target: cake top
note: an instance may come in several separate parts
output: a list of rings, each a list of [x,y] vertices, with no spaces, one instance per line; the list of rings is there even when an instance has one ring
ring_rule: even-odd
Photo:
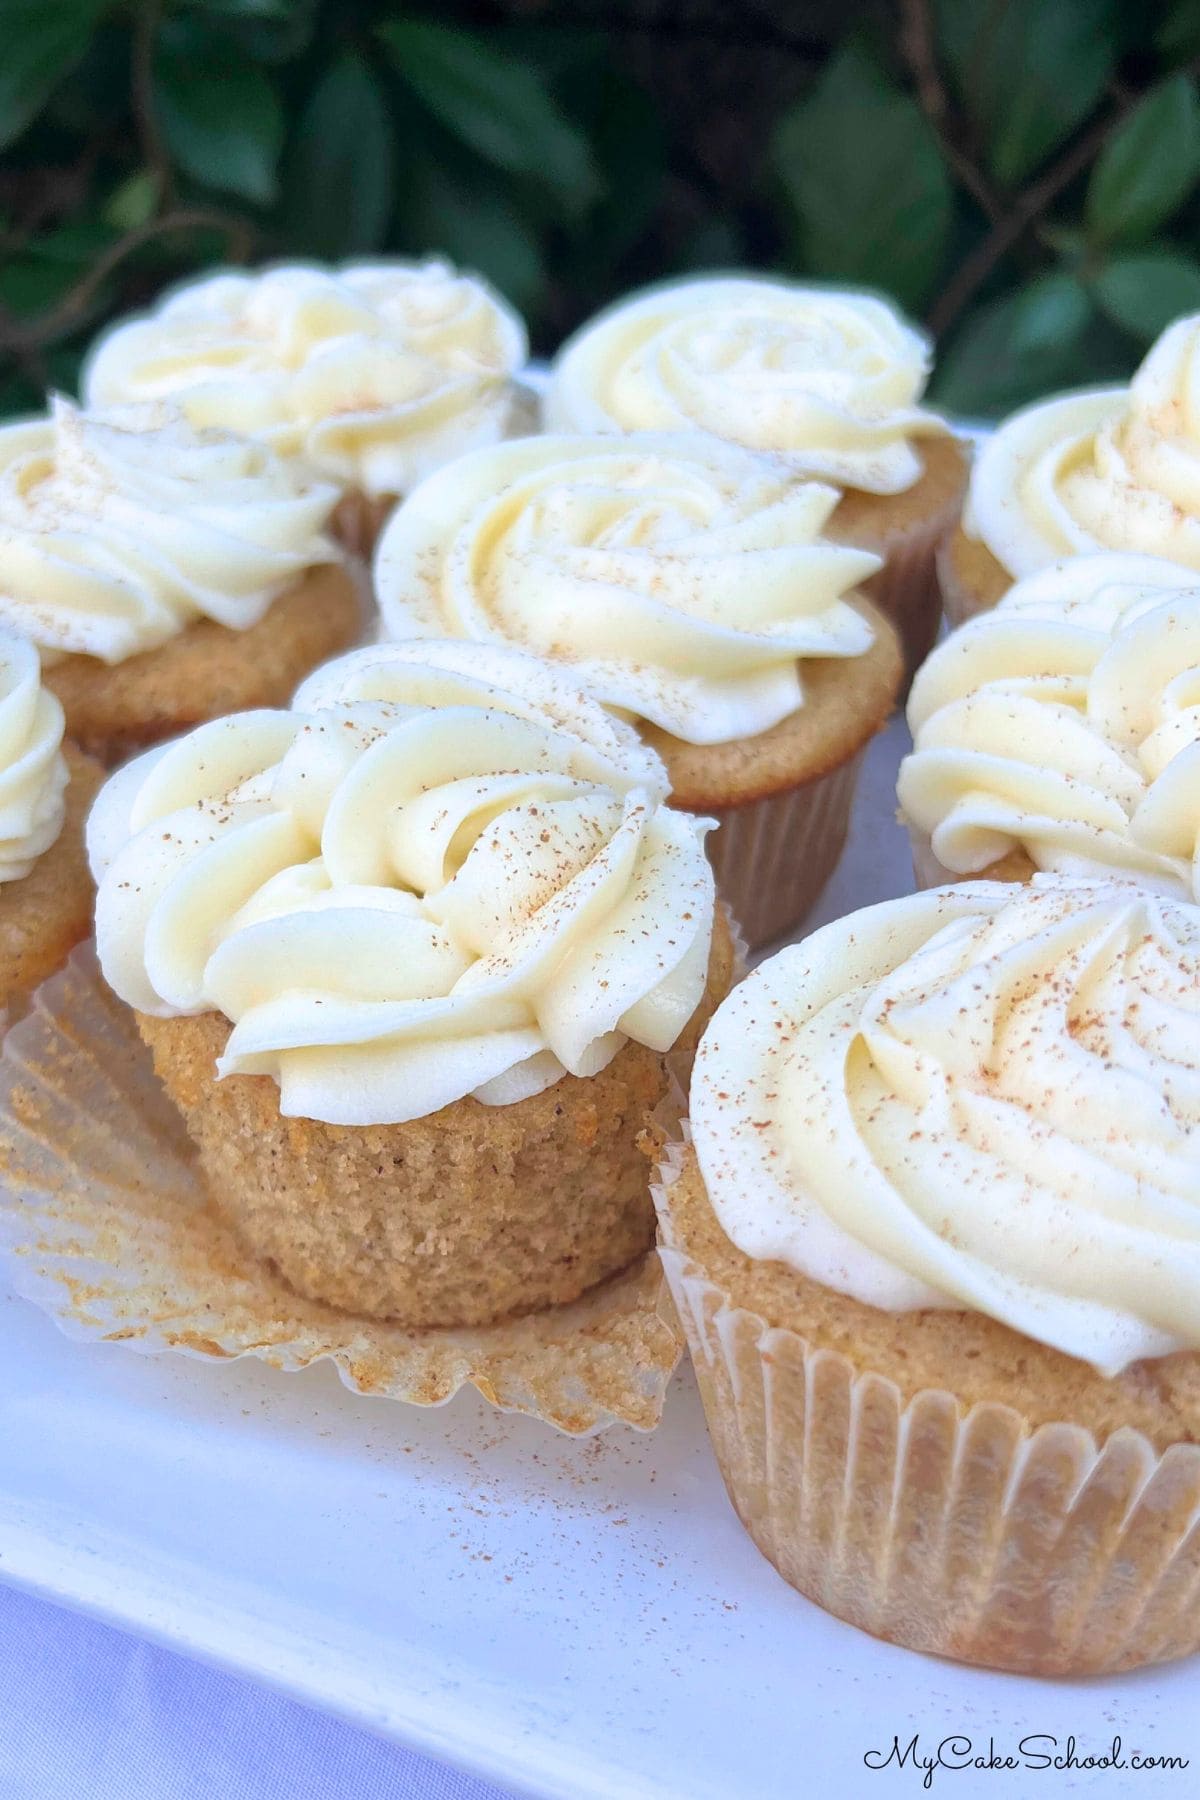
[[[597,1074],[629,1039],[665,1051],[690,1019],[704,992],[714,916],[713,876],[702,844],[709,822],[667,810],[663,765],[591,698],[518,652],[434,643],[365,650],[327,666],[303,685],[294,710],[253,712],[222,719],[136,759],[107,782],[89,821],[89,853],[98,882],[97,947],[106,978],[123,1000],[156,1017],[218,1010],[234,1025],[217,1070],[274,1077],[283,1113],[344,1125],[392,1124],[430,1113],[465,1096],[502,1105],[541,1091],[565,1075]]]
[[[1054,397],[1014,414],[982,445],[972,474],[965,525],[1015,578],[1028,574],[1058,558],[1107,549],[1162,556],[1200,572],[1200,316],[1180,318],[1163,333],[1147,355],[1128,388],[1103,388]]]
[[[513,375],[527,360],[526,330],[516,314],[484,281],[434,260],[350,263],[338,269],[302,264],[210,275],[178,288],[148,314],[116,325],[94,347],[83,375],[85,397],[93,404],[164,398],[178,399],[195,425],[220,426],[268,442],[280,455],[301,457],[326,478],[376,497],[404,492],[422,475],[458,454],[504,436],[514,409]]]
[[[1038,868],[1069,874],[1122,873],[1179,898],[1200,899],[1200,577],[1158,558],[1100,554],[1055,564],[1015,585],[994,610],[971,621],[940,644],[916,676],[907,709],[915,747],[902,765],[897,790],[906,819],[927,835],[942,866],[959,874],[978,873],[1016,848],[1023,849]]]
[[[0,627],[0,884],[21,879],[31,871],[38,857],[56,841],[64,823],[68,771],[61,749],[65,719],[59,701],[42,686],[38,651],[28,640]]]
[[[161,403],[93,412],[56,397],[45,416],[0,427],[0,620],[31,638],[44,652],[85,654],[110,664],[158,646],[200,617],[240,630],[259,622],[274,599],[314,566],[334,559],[336,552],[322,531],[337,498],[337,489],[284,462],[268,449],[220,431],[196,431],[176,409]]]
[[[1119,881],[1073,882],[1037,877],[1030,885],[972,882],[873,906],[826,927],[763,964],[724,1001],[702,1037],[689,1104],[697,1157],[718,1222],[745,1255],[781,1262],[822,1285],[887,1311],[945,1308],[980,1312],[1111,1375],[1137,1359],[1200,1347],[1200,909]]]
[[[784,460],[757,455],[695,432],[612,438],[552,435],[515,441],[476,453],[427,479],[393,514],[376,550],[374,575],[385,631],[396,640],[432,635],[515,645],[562,664],[604,702],[696,745],[758,735],[802,706],[805,659],[857,657],[871,646],[874,628],[847,596],[881,565],[872,553],[833,544],[820,535],[838,496],[829,486],[797,480]]]
[[[543,410],[550,430],[601,432],[701,430],[742,447],[785,455],[794,471],[881,495],[907,490],[919,479],[923,466],[911,439],[948,430],[944,420],[919,405],[931,366],[930,342],[889,304],[873,296],[773,279],[740,276],[694,279],[655,287],[608,308],[570,339],[556,358]]]

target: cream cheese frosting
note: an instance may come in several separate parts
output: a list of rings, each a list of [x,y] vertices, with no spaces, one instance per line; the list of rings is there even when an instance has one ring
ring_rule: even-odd
[[[671,433],[616,439],[551,435],[506,443],[463,459],[427,479],[394,513],[377,547],[373,574],[385,632],[395,639],[430,636],[518,646],[564,665],[604,702],[693,744],[719,743],[764,732],[802,706],[804,659],[859,656],[873,643],[873,628],[846,596],[881,565],[871,553],[832,544],[819,535],[838,498],[832,487],[794,479],[787,464],[694,434]]]
[[[435,643],[367,650],[330,665],[305,684],[293,711],[257,711],[220,720],[138,758],[106,783],[89,821],[88,850],[98,883],[97,946],[106,979],[126,1002],[156,1017],[219,1010],[234,1025],[217,1072],[271,1075],[279,1085],[281,1113],[347,1125],[390,1124],[425,1115],[468,1094],[489,1105],[516,1102],[569,1074],[597,1074],[628,1040],[667,1050],[702,998],[714,917],[714,883],[702,842],[710,823],[668,810],[663,765],[592,699],[517,652]]]
[[[173,407],[151,404],[90,413],[58,397],[45,417],[0,427],[0,620],[32,638],[45,653],[81,653],[110,664],[158,646],[201,617],[241,631],[259,622],[276,598],[315,565],[333,560],[337,552],[321,531],[338,499],[337,489],[287,465],[266,448],[217,431],[196,432]]]
[[[942,866],[959,874],[977,873],[1018,847],[1040,868],[1066,874],[1111,873],[1128,875],[1181,898],[1200,898],[1200,583],[1188,569],[1154,558],[1109,554],[1073,559],[1018,582],[993,611],[974,619],[939,645],[915,678],[907,710],[915,748],[901,765],[897,791],[904,817],[927,836]]]
[[[658,287],[608,308],[569,340],[555,361],[544,405],[545,424],[552,431],[624,432],[699,429],[745,448],[785,455],[795,471],[877,494],[895,494],[914,486],[923,469],[912,439],[948,430],[944,420],[919,405],[932,363],[930,341],[883,301],[865,294],[748,277],[701,278]]]
[[[1107,388],[1059,396],[1016,413],[981,446],[973,474],[963,524],[1015,578],[1031,573],[1056,558],[1106,549],[1161,556],[1200,572],[1200,315],[1192,315],[1170,326],[1151,349],[1128,388]]]
[[[700,1045],[689,1104],[696,1151],[711,1203],[726,1234],[747,1256],[780,1261],[827,1287],[890,1312],[937,1307],[982,1312],[1111,1376],[1140,1358],[1200,1347],[1200,909],[1118,881],[1076,882],[1040,877],[1028,886],[978,882],[886,902],[834,923],[761,965],[719,1008]]]
[[[254,273],[224,272],[185,285],[149,314],[120,324],[100,340],[84,370],[84,394],[92,404],[165,398],[178,399],[198,426],[217,425],[264,441],[282,455],[303,458],[326,478],[376,497],[402,493],[441,462],[506,435],[517,414],[512,377],[527,359],[526,330],[516,313],[486,283],[439,261],[354,263],[335,269],[293,263]]]
[[[38,857],[52,846],[60,834],[64,820],[68,769],[61,750],[65,717],[57,699],[42,687],[37,649],[27,640],[0,628],[0,884],[21,879],[30,873]]]

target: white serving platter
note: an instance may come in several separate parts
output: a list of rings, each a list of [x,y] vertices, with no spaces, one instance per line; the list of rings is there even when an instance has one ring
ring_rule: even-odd
[[[864,1764],[917,1735],[923,1757],[955,1738],[929,1788],[957,1797],[1031,1794],[1188,1795],[1200,1792],[1200,1668],[1193,1662],[1107,1681],[1048,1683],[968,1670],[878,1644],[811,1607],[778,1578],[745,1537],[724,1496],[689,1373],[676,1378],[662,1428],[647,1437],[622,1429],[572,1442],[529,1420],[499,1416],[470,1392],[431,1412],[349,1396],[328,1366],[286,1376],[252,1363],[223,1366],[69,1341],[28,1303],[0,1293],[0,1579],[225,1666],[529,1794],[603,1800],[840,1800],[926,1790],[924,1767]],[[822,918],[905,888],[904,841],[892,818],[892,782],[904,735],[899,724],[875,745],[850,847],[821,909]],[[1036,1754],[1104,1755],[1119,1733],[1126,1769],[973,1769],[970,1758],[1012,1755],[1034,1733]],[[1134,1770],[1133,1756],[1187,1756],[1187,1770]]]

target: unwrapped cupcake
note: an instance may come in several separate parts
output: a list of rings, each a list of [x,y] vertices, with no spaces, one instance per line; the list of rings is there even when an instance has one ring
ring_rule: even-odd
[[[931,360],[930,344],[891,305],[871,295],[746,276],[696,279],[656,287],[607,309],[569,340],[555,361],[543,411],[549,430],[597,432],[701,430],[727,442],[784,457],[794,472],[833,484],[841,493],[828,525],[831,538],[870,550],[884,562],[865,589],[900,631],[910,670],[924,657],[936,635],[941,612],[934,561],[936,548],[958,518],[967,474],[966,454],[944,420],[921,404]]]
[[[924,886],[968,876],[1025,880],[1038,869],[1067,874],[1122,874],[1182,898],[1200,899],[1200,575],[1155,557],[1098,553],[1052,566],[1012,587],[997,606],[948,636],[917,674],[907,709],[915,747],[901,765],[897,792],[910,831],[917,877]]]
[[[31,991],[61,966],[71,949],[90,934],[94,893],[84,848],[84,820],[104,774],[99,765],[63,739],[64,719],[59,701],[41,685],[38,651],[29,641],[0,628],[0,1022],[20,1014]]]
[[[304,674],[362,634],[363,610],[358,588],[324,529],[337,499],[336,489],[285,463],[266,448],[218,431],[195,431],[175,409],[159,404],[88,413],[60,398],[46,416],[0,427],[0,621],[30,638],[41,651],[46,683],[63,703],[68,738],[109,763],[172,733],[237,707],[284,703]]]
[[[947,616],[955,625],[995,604],[1012,582],[1063,558],[1106,550],[1160,556],[1200,573],[1200,314],[1170,325],[1151,349],[1128,388],[1093,389],[1059,395],[1019,411],[999,427],[979,450],[960,527],[947,539],[939,560]]]
[[[180,401],[195,425],[222,427],[267,442],[280,456],[299,459],[341,490],[336,526],[349,547],[366,554],[389,507],[427,473],[461,453],[531,426],[527,397],[513,379],[528,355],[525,328],[516,313],[486,283],[439,260],[359,262],[333,269],[303,264],[209,275],[176,289],[148,315],[120,323],[97,342],[83,373],[84,396],[94,404],[165,398]]]
[[[696,432],[615,439],[548,435],[481,451],[430,477],[393,515],[378,547],[373,571],[384,631],[399,640],[430,635],[520,647],[558,663],[614,710],[630,718],[665,762],[675,804],[721,821],[710,845],[721,890],[752,946],[776,937],[802,918],[831,872],[844,840],[861,752],[889,715],[901,678],[901,655],[894,629],[856,590],[879,566],[874,555],[830,542],[823,531],[838,501],[834,488],[797,479],[785,460],[753,454]]]
[[[372,648],[327,666],[299,691],[293,711],[255,711],[215,722],[126,766],[103,789],[89,824],[99,961],[110,986],[134,1009],[159,1075],[193,1137],[213,1200],[254,1255],[271,1263],[302,1296],[412,1327],[484,1324],[576,1298],[648,1251],[655,1220],[639,1138],[666,1089],[665,1052],[690,1041],[730,983],[732,951],[703,846],[706,824],[665,807],[666,773],[635,735],[553,670],[517,653],[462,644]]]
[[[874,906],[829,926],[762,965],[719,1007],[699,1047],[690,1094],[691,1140],[670,1150],[658,1199],[668,1276],[689,1341],[715,1448],[732,1500],[753,1539],[789,1582],[834,1614],[913,1649],[1043,1675],[1100,1672],[1183,1655],[1200,1647],[1196,1521],[1200,1513],[1200,909],[1117,880],[1078,883],[1040,876],[1029,886],[971,883]]]

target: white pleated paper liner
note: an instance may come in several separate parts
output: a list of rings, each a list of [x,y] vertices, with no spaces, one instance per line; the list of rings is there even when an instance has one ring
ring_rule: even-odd
[[[348,1389],[423,1406],[441,1404],[469,1384],[500,1410],[532,1414],[567,1434],[590,1433],[621,1421],[645,1431],[655,1426],[681,1349],[656,1254],[574,1303],[487,1328],[414,1331],[352,1316],[300,1298],[268,1268],[250,1259],[201,1188],[182,1122],[160,1088],[130,1012],[107,990],[89,944],[74,952],[66,968],[37,991],[30,1013],[10,1030],[0,1051],[0,1251],[14,1287],[74,1338],[123,1343],[144,1353],[179,1352],[201,1358],[253,1357],[288,1372],[328,1358]]]

